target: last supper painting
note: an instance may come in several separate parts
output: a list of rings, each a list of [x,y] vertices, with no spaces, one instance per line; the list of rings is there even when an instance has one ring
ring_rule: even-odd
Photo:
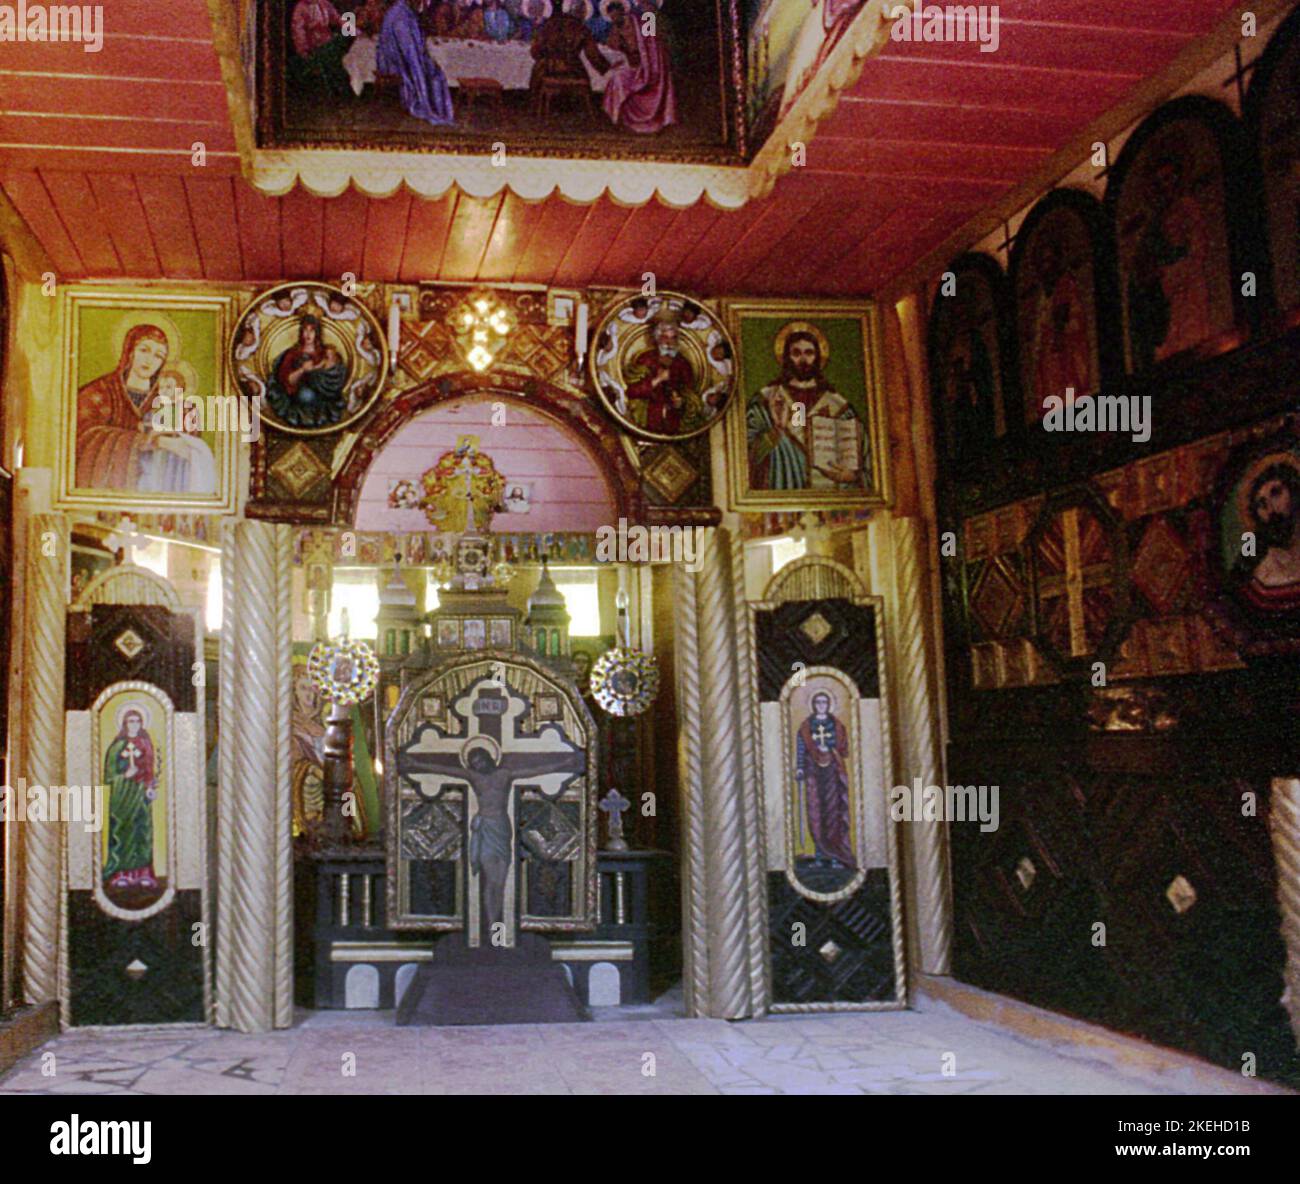
[[[738,76],[731,70],[738,21],[735,0],[368,0],[353,11],[330,0],[262,0],[260,26],[261,140],[269,146],[339,145],[528,154],[567,143],[582,151],[594,142],[613,156],[725,161],[734,158],[737,138],[731,114]]]

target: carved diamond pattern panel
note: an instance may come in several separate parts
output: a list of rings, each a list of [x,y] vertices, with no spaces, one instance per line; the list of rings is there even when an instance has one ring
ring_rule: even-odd
[[[192,675],[195,657],[192,619],[185,614],[173,614],[163,606],[120,605],[95,604],[89,612],[70,613],[65,681],[66,706],[68,710],[86,710],[105,687],[117,681],[138,680],[153,683],[166,691],[178,711],[194,711],[196,701]]]
[[[68,892],[68,936],[71,1020],[74,1026],[198,1022],[205,1021],[202,948],[193,943],[194,926],[201,920],[200,894],[196,891],[179,891],[169,909],[144,921],[128,923],[107,916],[97,906],[90,891]]]
[[[1179,606],[1193,571],[1193,561],[1188,544],[1164,516],[1151,519],[1146,525],[1136,550],[1130,571],[1130,579],[1152,608],[1159,614],[1169,614]]]
[[[872,869],[858,892],[846,900],[829,904],[811,901],[792,890],[783,872],[768,873],[769,919],[773,1001],[780,1004],[889,1002],[895,998],[895,988],[888,878],[884,869]],[[797,933],[803,940],[797,945],[794,939]]]
[[[1027,600],[1024,576],[1019,555],[1004,554],[972,566],[970,605],[972,619],[977,628],[973,631],[980,640],[1005,638],[1018,635],[1022,628]]]
[[[402,858],[412,860],[449,861],[461,858],[463,821],[458,809],[443,801],[431,802],[420,801],[407,807],[402,828],[403,851]]]
[[[518,830],[520,842],[526,850],[538,859],[549,861],[573,861],[580,857],[582,845],[579,814],[576,806],[569,803],[555,803],[539,797],[526,797],[522,800]]]
[[[813,602],[793,601],[756,614],[756,633],[760,680],[760,698],[764,701],[775,701],[794,670],[794,662],[803,662],[805,666],[822,665],[835,666],[853,678],[862,696],[868,698],[879,697],[878,664],[875,646],[876,631],[872,607],[854,605],[844,599],[826,599]]]

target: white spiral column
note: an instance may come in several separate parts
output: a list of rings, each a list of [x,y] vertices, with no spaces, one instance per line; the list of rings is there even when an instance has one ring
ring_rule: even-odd
[[[223,576],[226,588],[221,677],[219,836],[218,1023],[244,1031],[265,1031],[292,1023],[292,867],[288,744],[289,706],[291,532],[287,526],[247,521],[228,524],[223,535]]]
[[[69,540],[66,521],[60,513],[33,514],[28,532],[24,680],[21,690],[25,756],[18,774],[30,785],[47,787],[64,784],[64,705],[66,626],[65,581],[68,568]],[[23,996],[30,1005],[59,998],[59,959],[63,845],[59,822],[27,820],[21,828],[24,837],[23,946]]]

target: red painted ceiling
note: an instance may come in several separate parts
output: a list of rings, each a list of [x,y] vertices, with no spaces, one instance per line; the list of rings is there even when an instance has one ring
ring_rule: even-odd
[[[508,280],[563,285],[640,284],[642,272],[653,269],[661,286],[754,295],[859,295],[878,289],[1015,186],[1071,138],[1224,17],[1233,0],[1160,0],[1160,4],[1099,4],[1094,0],[1021,0],[1004,5],[999,52],[984,54],[971,44],[891,44],[867,66],[808,146],[807,165],[782,177],[771,197],[725,213],[703,203],[680,212],[655,201],[633,210],[606,198],[582,207],[557,196],[531,204],[508,193],[484,200],[454,193],[432,202],[406,193],[373,200],[353,191],[325,200],[298,189],[280,198],[261,195],[242,180],[206,0],[112,0],[103,52],[87,55],[78,44],[0,45],[0,185],[65,278],[164,277],[221,281],[336,278],[349,270],[363,280]],[[208,149],[204,168],[190,164],[195,140]]]

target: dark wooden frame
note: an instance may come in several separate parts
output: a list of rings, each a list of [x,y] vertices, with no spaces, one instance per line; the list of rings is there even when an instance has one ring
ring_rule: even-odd
[[[1019,322],[1018,282],[1034,235],[1048,217],[1060,209],[1070,210],[1080,218],[1088,235],[1092,253],[1094,319],[1097,341],[1097,357],[1100,392],[1107,393],[1116,388],[1124,377],[1116,250],[1113,226],[1102,203],[1084,190],[1057,189],[1050,192],[1033,207],[1017,231],[1010,258],[1008,283],[1018,364],[1021,360],[1025,329]],[[1023,376],[1017,371],[1021,384],[1021,421],[1032,443],[1059,442],[1065,436],[1043,432],[1040,425],[1027,424],[1023,406],[1031,393],[1024,389]]]
[[[1019,379],[1018,343],[1014,331],[1014,310],[1009,276],[991,255],[967,251],[953,259],[944,269],[944,274],[953,273],[960,287],[962,272],[975,273],[991,285],[996,317],[1000,377],[1007,431],[985,454],[983,459],[965,455],[950,437],[943,392],[938,381],[941,370],[938,333],[945,310],[942,288],[936,290],[927,322],[927,351],[931,390],[931,403],[936,440],[936,459],[940,467],[951,465],[964,477],[968,476],[978,481],[1002,467],[1010,455],[1017,451],[1024,436],[1023,396]]]
[[[1279,26],[1256,62],[1242,106],[1242,118],[1248,143],[1252,189],[1257,194],[1258,240],[1255,261],[1258,270],[1260,298],[1264,305],[1262,312],[1279,328],[1300,323],[1300,304],[1290,309],[1282,309],[1275,285],[1275,264],[1268,224],[1263,155],[1261,138],[1269,88],[1283,57],[1300,39],[1300,8],[1296,8]],[[1296,106],[1300,117],[1300,96]]]
[[[1256,194],[1250,182],[1251,158],[1242,124],[1227,105],[1202,95],[1188,95],[1176,99],[1155,110],[1129,137],[1111,171],[1103,201],[1114,234],[1117,295],[1122,297],[1123,275],[1119,255],[1118,209],[1126,181],[1149,141],[1172,123],[1190,119],[1201,121],[1210,131],[1218,147],[1224,190],[1225,227],[1229,259],[1229,285],[1232,294],[1236,339],[1228,344],[1214,338],[1187,352],[1156,363],[1150,370],[1129,373],[1129,377],[1148,381],[1155,375],[1181,370],[1214,353],[1239,347],[1259,330],[1259,301],[1251,302],[1242,296],[1240,278],[1245,271],[1256,270],[1259,247]]]

